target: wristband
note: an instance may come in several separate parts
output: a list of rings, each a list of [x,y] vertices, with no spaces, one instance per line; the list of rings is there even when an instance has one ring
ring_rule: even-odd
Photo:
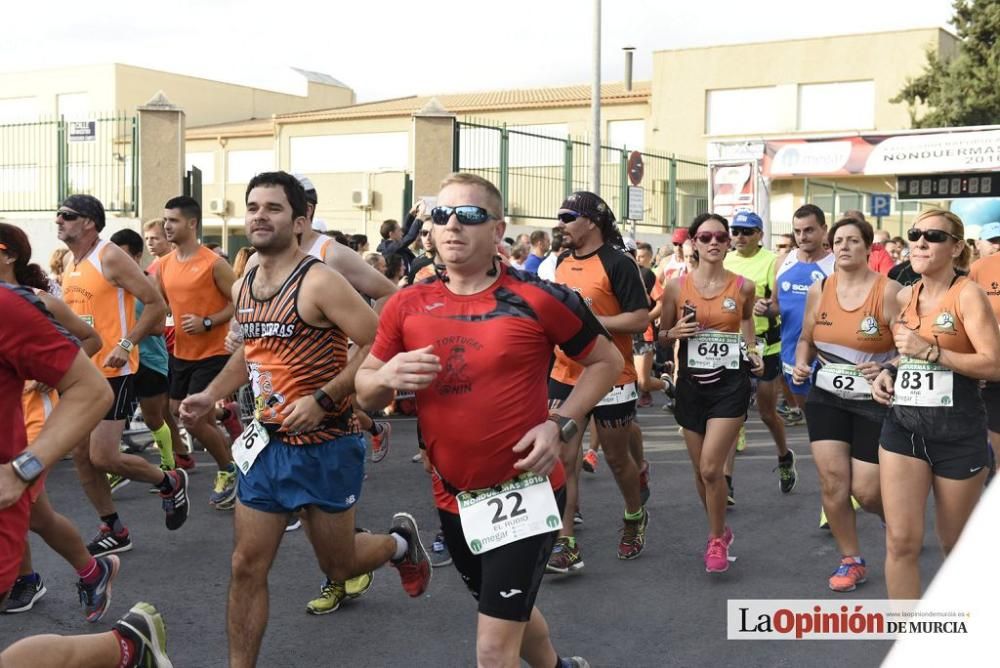
[[[331,412],[336,411],[336,406],[332,398],[326,394],[324,390],[321,388],[314,391],[313,398],[324,411]]]
[[[882,370],[888,371],[893,378],[895,378],[897,374],[898,370],[896,366],[890,363],[887,363],[880,365]]]

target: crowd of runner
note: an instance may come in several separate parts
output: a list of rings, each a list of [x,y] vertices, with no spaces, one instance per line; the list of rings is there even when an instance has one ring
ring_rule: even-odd
[[[445,179],[434,203],[419,201],[402,224],[385,220],[376,253],[365,236],[330,232],[314,217],[319,195],[308,178],[270,171],[254,177],[246,189],[246,247],[229,257],[199,240],[201,213],[197,200],[182,196],[166,201],[162,218],[102,238],[106,215],[100,200],[73,194],[56,211],[57,234],[68,250],[52,260],[52,277],[31,262],[31,244],[21,228],[0,223],[1,395],[5,398],[0,474],[0,597],[7,615],[29,611],[48,592],[33,565],[26,534],[33,530],[79,574],[78,593],[88,623],[106,616],[114,582],[135,542],[164,540],[146,526],[136,536],[116,509],[112,492],[131,481],[146,482],[162,506],[166,531],[182,530],[189,513],[190,440],[200,444],[215,463],[215,484],[207,502],[220,512],[233,512],[234,540],[227,620],[230,666],[256,666],[268,614],[267,576],[284,533],[304,526],[326,582],[305,610],[324,615],[370,589],[374,571],[387,563],[398,571],[406,595],[419,598],[429,586],[433,567],[454,564],[478,603],[476,654],[480,666],[588,666],[586,659],[558,655],[536,599],[544,574],[577,574],[586,564],[574,529],[584,522],[580,472],[595,472],[604,458],[621,494],[619,560],[641,557],[650,525],[651,472],[635,411],[661,392],[683,435],[708,525],[703,564],[707,574],[727,571],[735,535],[726,510],[736,504],[735,465],[753,405],[774,441],[778,494],[792,493],[799,477],[785,429],[805,421],[820,482],[822,526],[830,530],[842,557],[827,583],[834,592],[851,592],[868,578],[855,521],[859,509],[878,515],[885,526],[887,587],[890,598],[919,598],[925,505],[934,490],[938,538],[946,555],[953,548],[995,465],[1000,430],[1000,224],[985,225],[971,244],[957,215],[937,209],[918,214],[903,241],[874,228],[856,211],[828,225],[823,209],[807,203],[794,212],[791,235],[775,236],[774,251],[765,247],[765,223],[755,212],[699,215],[660,251],[622,235],[611,207],[593,192],[572,192],[555,212],[558,225],[513,239],[505,237],[502,195],[491,182],[460,172]],[[385,410],[402,410],[404,397],[416,397],[419,460],[431,478],[439,522],[429,551],[412,514],[398,511],[383,534],[356,526],[355,516],[368,458],[377,463],[389,453],[391,423],[380,418]],[[168,666],[165,623],[153,605],[138,602],[107,634],[26,637],[0,653],[0,666]],[[44,475],[69,452],[98,527],[90,542],[48,501]],[[156,446],[157,464],[119,447],[137,404]],[[253,397],[241,420],[239,393]],[[155,258],[143,271],[144,249]],[[587,552],[612,548],[588,542]]]

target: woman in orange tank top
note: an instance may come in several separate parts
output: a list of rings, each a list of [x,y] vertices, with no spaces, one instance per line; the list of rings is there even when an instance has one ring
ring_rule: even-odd
[[[835,256],[835,273],[809,288],[801,335],[796,348],[796,365],[792,374],[794,383],[813,382],[805,406],[812,452],[820,480],[823,510],[841,555],[840,564],[827,583],[832,591],[849,592],[867,580],[867,566],[860,552],[852,496],[868,511],[882,516],[878,459],[879,437],[886,408],[872,399],[870,384],[882,370],[882,365],[896,357],[891,325],[898,313],[897,295],[901,286],[869,268],[868,258],[875,234],[869,223],[846,217],[832,226],[827,237]]]
[[[728,222],[717,214],[704,214],[694,219],[689,231],[699,257],[698,268],[685,276],[667,280],[661,300],[660,344],[668,348],[679,340],[679,363],[675,415],[683,430],[685,441],[695,472],[697,490],[708,515],[709,535],[705,556],[706,572],[722,572],[728,569],[728,550],[734,534],[725,524],[727,489],[723,468],[747,413],[751,390],[748,370],[752,367],[755,374],[764,369],[760,356],[754,351],[755,337],[752,310],[755,299],[754,283],[726,270],[722,264],[729,246]]]
[[[873,396],[883,403],[892,404],[884,423],[880,440],[880,477],[887,528],[886,580],[889,598],[917,599],[921,593],[918,559],[923,541],[925,504],[931,487],[935,490],[936,528],[943,551],[948,554],[958,539],[982,491],[990,461],[985,411],[979,391],[979,380],[1000,380],[1000,332],[986,296],[980,287],[957,272],[955,267],[967,264],[969,250],[964,241],[965,231],[961,219],[950,211],[930,210],[920,213],[908,233],[913,269],[923,276],[919,282],[900,291],[897,299],[902,312],[895,330],[895,345],[901,356],[898,367],[882,371],[873,385]]]

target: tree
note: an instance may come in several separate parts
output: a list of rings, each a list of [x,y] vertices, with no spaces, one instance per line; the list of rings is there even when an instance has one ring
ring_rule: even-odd
[[[954,56],[948,59],[939,58],[932,50],[927,53],[928,61],[923,73],[916,78],[908,78],[906,85],[891,102],[908,104],[913,127],[938,127],[1000,124],[1000,0],[954,0],[955,15],[951,22],[961,40]],[[918,119],[918,104],[927,108]]]

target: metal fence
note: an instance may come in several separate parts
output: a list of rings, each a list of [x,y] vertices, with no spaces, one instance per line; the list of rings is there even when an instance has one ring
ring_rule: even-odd
[[[67,195],[79,193],[90,194],[100,199],[109,212],[133,213],[137,210],[138,190],[138,130],[136,117],[122,114],[98,114],[86,120],[69,121],[62,119],[0,125],[0,212],[39,211],[53,211]]]
[[[590,189],[591,161],[590,143],[568,136],[547,135],[544,130],[528,129],[480,121],[466,121],[456,123],[453,164],[455,169],[479,174],[497,185],[504,197],[506,216],[524,223],[531,219],[552,220],[561,201],[572,191]],[[704,162],[641,151],[645,170],[641,185],[645,190],[643,219],[636,224],[640,231],[663,232],[679,224],[684,225],[694,216],[707,210],[708,204],[707,168]],[[601,146],[601,195],[620,219],[626,219],[628,190],[627,165],[631,151],[626,147]]]

